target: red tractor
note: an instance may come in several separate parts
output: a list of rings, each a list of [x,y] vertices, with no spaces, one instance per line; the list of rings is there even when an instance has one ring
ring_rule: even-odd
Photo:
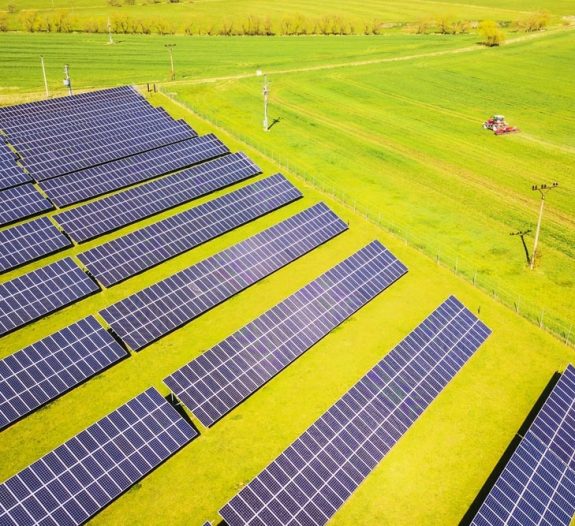
[[[511,133],[520,132],[519,128],[512,126],[507,124],[503,115],[493,115],[491,118],[484,122],[483,127],[484,129],[488,129],[493,131],[495,135],[501,135]]]

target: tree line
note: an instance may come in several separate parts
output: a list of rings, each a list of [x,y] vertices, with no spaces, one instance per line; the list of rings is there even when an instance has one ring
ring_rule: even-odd
[[[328,15],[317,18],[308,18],[298,14],[274,22],[268,17],[249,15],[241,20],[224,19],[218,22],[190,21],[178,24],[168,19],[152,19],[132,16],[122,13],[115,14],[108,19],[99,18],[79,19],[62,10],[44,14],[31,10],[21,11],[15,23],[10,23],[9,15],[0,13],[0,31],[5,32],[14,28],[28,32],[67,33],[77,31],[91,33],[105,33],[110,30],[117,34],[148,34],[171,35],[178,33],[190,35],[227,36],[268,36],[279,35],[290,36],[313,35],[379,35],[385,30],[399,27],[416,34],[464,34],[474,31],[487,35],[485,43],[489,45],[497,45],[504,40],[503,27],[518,31],[538,31],[547,27],[550,22],[550,15],[544,12],[532,14],[514,22],[476,21],[458,19],[448,15],[440,15],[413,23],[385,23],[378,19],[359,21],[351,21],[337,15]]]

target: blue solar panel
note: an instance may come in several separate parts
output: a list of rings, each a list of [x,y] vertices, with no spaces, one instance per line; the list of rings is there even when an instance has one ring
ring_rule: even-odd
[[[281,175],[276,175],[240,189],[223,196],[101,245],[79,255],[79,259],[98,280],[108,288],[126,279],[252,220],[300,198],[301,194],[294,186]]]
[[[195,430],[155,389],[150,388],[80,433],[0,485],[0,524],[8,526],[17,525],[76,526],[84,523],[198,435]]]
[[[253,393],[346,319],[407,272],[407,268],[378,241],[374,241],[206,352],[165,379],[166,384],[205,426],[210,426]]]
[[[53,209],[53,205],[31,184],[25,184],[0,191],[0,226],[4,225]]]
[[[229,150],[213,133],[146,152],[70,174],[41,182],[39,185],[57,206],[62,207],[101,195],[177,170],[229,153]]]
[[[83,242],[197,198],[258,174],[262,171],[251,160],[241,153],[225,156],[178,173],[139,186],[53,216],[69,235],[77,242]]]
[[[570,365],[562,375],[498,478],[472,521],[472,526],[501,526],[509,524],[540,524],[556,526],[569,526],[575,514],[575,368]]]
[[[15,353],[0,361],[0,429],[12,423],[105,369],[128,355],[127,351],[117,342],[111,334],[102,327],[94,317],[90,316]]]
[[[288,524],[312,526],[326,524],[335,513],[451,380],[490,333],[489,329],[456,299],[450,297],[374,367],[259,475],[242,489],[220,512],[228,525],[283,526]]]
[[[31,272],[0,285],[0,335],[10,332],[34,320],[42,317],[99,290],[98,285],[69,257]]]
[[[24,172],[16,163],[15,161],[6,161],[4,162],[0,161],[0,190],[24,184],[32,181],[31,177]]]
[[[69,239],[58,230],[48,218],[43,217],[38,219],[0,231],[0,273],[7,271],[63,249],[72,245]]]
[[[347,229],[347,225],[324,204],[320,203],[276,225],[111,306],[100,313],[117,334],[133,349],[137,350],[184,324],[337,235]]]
[[[53,153],[39,153],[35,155],[28,154],[21,162],[35,180],[41,181],[115,160],[195,137],[196,132],[183,122],[175,122],[169,126],[155,124],[146,126],[138,133],[131,133],[126,136],[119,136],[117,142],[95,143],[87,147],[81,144],[71,146]]]

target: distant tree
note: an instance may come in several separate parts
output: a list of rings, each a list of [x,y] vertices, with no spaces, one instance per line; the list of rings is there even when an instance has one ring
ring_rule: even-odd
[[[517,28],[526,32],[540,31],[544,29],[549,25],[550,21],[550,14],[545,11],[540,11],[540,12],[528,15],[528,16],[520,20],[516,24]]]
[[[432,23],[429,19],[423,19],[417,22],[416,23],[415,28],[415,32],[418,34],[427,34],[431,27]]]
[[[480,23],[479,29],[479,33],[483,39],[482,44],[491,47],[498,46],[504,42],[505,38],[505,34],[499,27],[495,21],[491,20],[485,20]]]
[[[194,33],[194,26],[193,22],[189,21],[187,22],[186,22],[183,28],[185,34],[189,36],[192,36]]]
[[[17,8],[16,5],[12,4],[8,4],[7,9],[8,13],[10,14],[14,14],[17,12]]]
[[[99,33],[104,32],[104,28],[102,24],[99,20],[90,18],[86,20],[85,20],[83,24],[82,30],[85,32],[90,33]]]
[[[266,17],[263,22],[263,31],[264,35],[270,36],[274,35],[273,27],[272,22],[270,17]]]
[[[6,13],[0,13],[0,32],[7,32],[8,30],[8,17]]]
[[[281,19],[280,25],[281,33],[284,35],[292,35],[293,33],[293,19],[290,17],[285,17]]]
[[[28,32],[35,32],[38,28],[39,22],[38,15],[36,11],[23,11],[20,17],[23,29]]]
[[[232,35],[234,30],[234,26],[233,21],[228,20],[224,20],[221,27],[218,33],[222,36],[230,36]]]
[[[383,27],[383,22],[379,20],[374,19],[371,24],[371,33],[374,35],[380,35],[382,31]]]
[[[122,4],[121,4],[120,0],[106,0],[108,1],[108,5],[112,7],[121,7]]]

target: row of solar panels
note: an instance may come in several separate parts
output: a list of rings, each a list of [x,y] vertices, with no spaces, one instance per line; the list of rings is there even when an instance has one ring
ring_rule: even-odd
[[[154,149],[194,138],[197,134],[183,121],[175,121],[162,109],[155,108],[134,90],[130,88],[97,91],[89,97],[73,97],[10,108],[0,113],[0,128],[4,135],[4,140],[11,144],[18,153],[20,163],[35,181],[44,181]],[[1,187],[6,188],[8,184],[21,184],[27,181],[0,170]]]
[[[221,513],[230,526],[241,524],[286,525],[295,519],[294,524],[324,524],[438,394],[491,332],[456,299],[451,296],[370,371],[287,450],[222,509]],[[71,525],[82,524],[199,434],[155,389],[151,388],[111,413],[0,485],[0,519],[3,524],[38,524]],[[243,338],[249,333],[253,341],[251,351],[245,346],[231,347],[228,339],[218,346],[220,351],[211,350],[166,380],[168,384],[176,377],[189,380],[185,392],[206,398],[203,386],[222,384],[207,396],[223,400],[238,392],[239,383],[233,384],[224,376],[243,366],[235,376],[248,391],[248,378],[264,382],[284,367],[309,345],[397,278],[391,270],[394,266],[400,275],[406,269],[375,241],[291,297],[300,301],[317,288],[318,302],[311,298],[300,306],[288,304],[294,309],[309,306],[308,314],[324,303],[327,284],[333,281],[340,290],[351,288],[341,299],[336,291],[321,317],[316,315],[316,329],[297,331],[290,343],[294,348],[257,346],[258,336],[251,331],[261,323],[269,323],[267,332],[285,329],[294,311],[280,309],[290,298],[230,337]],[[373,278],[371,286],[358,288],[362,274]],[[217,351],[225,360],[212,363],[209,354]],[[91,335],[94,323],[86,322],[81,331]],[[333,316],[342,302],[347,305],[339,316]],[[253,381],[250,388],[256,391],[258,382]],[[284,312],[284,319],[275,317]],[[230,408],[221,407],[223,414]]]

